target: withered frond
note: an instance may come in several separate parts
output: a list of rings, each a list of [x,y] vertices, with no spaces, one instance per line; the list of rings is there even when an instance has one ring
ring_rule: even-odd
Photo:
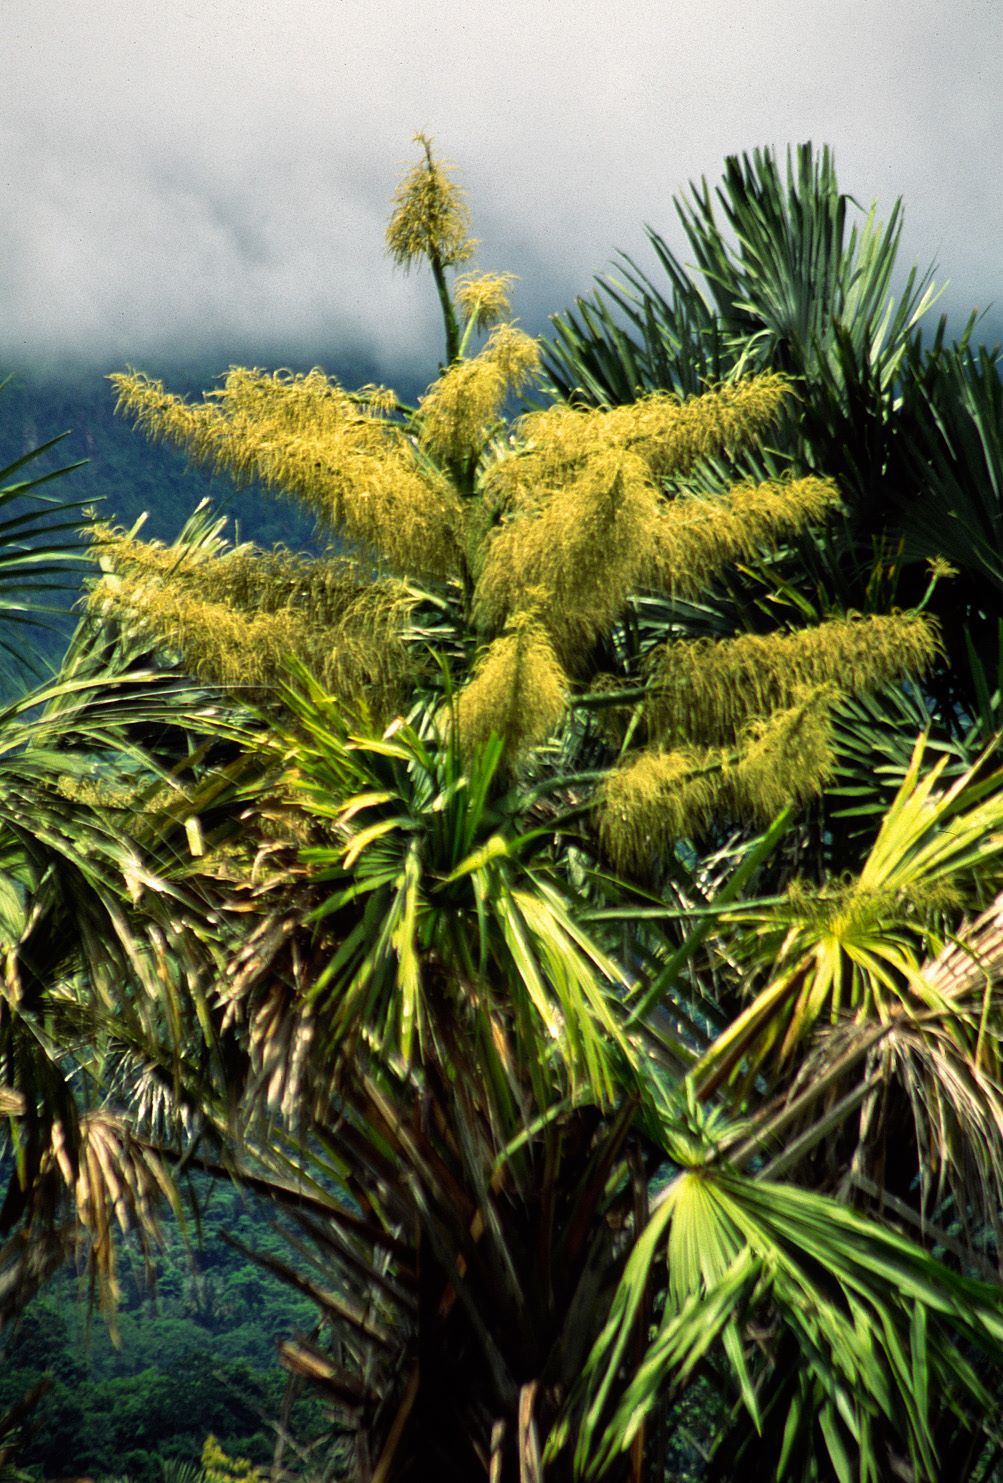
[[[541,594],[545,620],[561,655],[568,657],[609,628],[634,588],[647,558],[663,500],[637,457],[615,450],[593,456],[570,484],[557,489],[534,511],[518,514],[497,528],[490,540],[474,598],[477,621],[487,631],[498,631],[509,615],[526,605],[532,593]]]
[[[557,659],[546,629],[532,612],[520,612],[509,622],[503,634],[492,642],[483,657],[473,680],[459,693],[457,711],[460,742],[465,753],[475,752],[494,733],[503,739],[509,761],[526,748],[540,742],[553,732],[565,711],[568,681]]]
[[[706,745],[729,745],[750,722],[794,705],[803,691],[831,684],[850,694],[862,694],[907,674],[921,674],[934,662],[940,647],[936,626],[930,618],[916,613],[840,617],[804,630],[719,640],[675,641],[662,648],[655,657],[653,694],[646,710],[646,723],[651,737],[697,741]]]
[[[478,356],[452,363],[427,391],[420,404],[420,438],[422,446],[432,457],[448,463],[466,463],[479,457],[509,393],[519,391],[539,367],[539,349],[536,341],[512,325],[498,325]]]
[[[430,139],[422,133],[414,138],[423,148],[426,159],[409,171],[395,191],[393,202],[394,209],[385,235],[391,257],[406,270],[417,260],[423,258],[446,267],[468,260],[476,244],[470,236],[470,213],[462,191],[450,178],[450,166],[433,158]]]
[[[162,383],[137,375],[111,377],[119,390],[119,404],[148,434],[183,446],[194,460],[243,484],[255,479],[304,501],[329,527],[373,550],[393,571],[440,578],[462,571],[462,506],[445,477],[419,464],[403,429],[386,419],[386,397],[364,405],[317,369],[303,375],[232,368],[221,388],[207,394],[197,406],[165,392]]]
[[[737,561],[750,559],[756,552],[825,518],[840,503],[837,489],[831,481],[810,476],[799,479],[737,486],[720,498],[683,497],[663,503],[654,531],[649,565],[644,572],[644,585],[692,599],[703,595],[707,585],[722,568]]]
[[[158,1239],[160,1217],[166,1204],[178,1210],[178,1198],[167,1173],[155,1153],[137,1138],[122,1118],[104,1109],[81,1116],[72,1145],[61,1122],[52,1123],[50,1147],[43,1155],[32,1199],[31,1223],[39,1222],[39,1240],[58,1222],[65,1207],[69,1206],[76,1218],[72,1226],[62,1225],[63,1234],[84,1256],[103,1307],[111,1318],[118,1298],[117,1265],[117,1232],[130,1232],[137,1237],[144,1257],[149,1265]]]

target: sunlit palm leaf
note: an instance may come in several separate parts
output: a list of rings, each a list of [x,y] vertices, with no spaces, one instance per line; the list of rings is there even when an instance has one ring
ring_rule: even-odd
[[[612,1094],[617,1063],[633,1056],[610,1002],[624,982],[618,966],[574,920],[568,902],[543,861],[532,863],[543,842],[537,833],[515,834],[505,823],[505,802],[490,801],[501,755],[497,745],[464,764],[453,742],[398,722],[382,737],[347,732],[335,703],[315,688],[289,701],[303,732],[282,738],[289,787],[310,813],[328,824],[332,842],[309,846],[303,858],[328,895],[313,919],[338,941],[317,977],[311,998],[331,1048],[371,1036],[383,1055],[399,1053],[406,1063],[434,1052],[443,1012],[461,1022],[469,1015],[500,1013],[511,1025],[524,1054],[544,1065],[553,1054],[564,1060],[573,1079],[605,1098]],[[499,1001],[493,985],[505,986]]]
[[[827,1453],[836,1477],[879,1483],[887,1474],[882,1432],[886,1425],[907,1451],[920,1476],[935,1476],[929,1392],[953,1393],[961,1406],[981,1407],[987,1398],[976,1373],[956,1345],[958,1339],[998,1361],[1003,1354],[1003,1303],[998,1289],[959,1278],[918,1247],[824,1197],[791,1187],[745,1179],[724,1168],[693,1168],[675,1177],[632,1252],[605,1331],[595,1345],[586,1374],[593,1396],[575,1447],[579,1475],[598,1478],[627,1447],[647,1414],[714,1349],[723,1350],[735,1390],[764,1436],[771,1476],[790,1477],[785,1458],[805,1450]],[[642,1360],[619,1397],[614,1385],[644,1290],[661,1258],[669,1261],[664,1314]],[[793,1343],[798,1360],[782,1374],[771,1374],[772,1358]]]
[[[1000,877],[999,855],[1003,852],[1003,790],[999,776],[982,777],[978,765],[939,788],[949,759],[942,757],[924,773],[922,740],[858,876],[848,883],[819,890],[793,886],[784,902],[764,910],[739,908],[730,918],[743,929],[743,954],[771,974],[769,983],[710,1048],[694,1075],[706,1091],[740,1068],[758,1068],[769,1055],[786,1062],[820,1017],[830,1021],[843,1012],[860,1019],[890,1020],[895,1013],[949,1015],[961,1035],[967,1010],[947,1000],[922,969],[923,960],[940,952],[947,931],[945,911],[986,900]]]
[[[65,612],[80,582],[79,567],[88,560],[82,533],[85,522],[82,503],[67,496],[51,494],[42,488],[79,465],[72,464],[33,477],[28,466],[51,451],[61,440],[61,434],[24,454],[0,470],[0,652],[17,671],[23,670],[26,657],[24,626],[47,627],[53,614]]]

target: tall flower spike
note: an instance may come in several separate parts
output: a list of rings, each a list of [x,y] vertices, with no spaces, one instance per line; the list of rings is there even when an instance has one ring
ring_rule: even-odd
[[[414,140],[424,148],[425,161],[411,169],[398,187],[393,198],[394,209],[386,233],[388,249],[396,262],[406,270],[421,257],[445,267],[468,261],[476,244],[469,234],[471,223],[470,213],[462,191],[450,178],[450,168],[432,157],[430,138],[418,133]]]

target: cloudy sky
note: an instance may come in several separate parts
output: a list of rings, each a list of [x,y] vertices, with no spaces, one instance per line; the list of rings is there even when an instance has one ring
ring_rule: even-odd
[[[414,154],[410,136],[422,128],[459,168],[474,211],[480,266],[518,272],[517,312],[537,331],[623,249],[645,258],[642,224],[649,221],[678,245],[670,198],[700,175],[716,178],[727,153],[811,139],[834,146],[842,185],[865,204],[906,198],[905,258],[937,261],[953,314],[997,303],[986,324],[1003,334],[1003,183],[999,57],[1003,48],[1003,2],[992,0],[616,0],[205,0],[1,0],[3,84],[0,94],[0,358],[8,364],[79,362],[90,366],[321,362],[334,372],[340,358],[363,350],[386,378],[434,363],[438,348],[428,282],[395,272],[384,253],[383,232],[394,184]]]

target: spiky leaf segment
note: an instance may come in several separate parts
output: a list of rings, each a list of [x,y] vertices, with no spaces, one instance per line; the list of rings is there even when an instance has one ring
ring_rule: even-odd
[[[200,405],[166,392],[162,382],[134,373],[110,377],[118,392],[118,409],[132,416],[137,426],[151,437],[182,446],[194,461],[245,485],[253,479],[300,499],[331,529],[373,550],[389,571],[441,578],[463,571],[463,506],[447,478],[426,462],[419,462],[403,429],[384,415],[388,397],[367,398],[362,403],[318,370],[300,374],[232,368],[219,389],[208,393]]]

